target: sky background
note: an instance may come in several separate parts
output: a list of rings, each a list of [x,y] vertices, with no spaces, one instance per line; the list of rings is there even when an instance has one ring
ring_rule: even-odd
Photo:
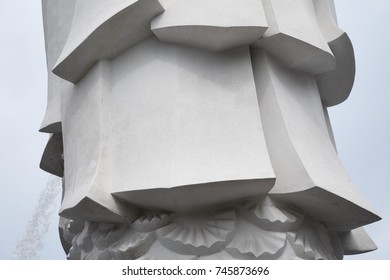
[[[0,238],[0,259],[13,259],[13,249],[19,240],[25,236],[26,227],[38,203],[40,194],[45,189],[49,175],[39,169],[39,164],[48,136],[38,132],[46,107],[47,76],[40,0],[0,0],[0,7],[0,219],[1,223]],[[356,81],[350,97],[345,103],[329,109],[338,148],[339,156],[350,176],[363,194],[384,220],[365,228],[379,247],[377,251],[355,257],[347,257],[347,259],[390,259],[390,193],[388,176],[390,172],[390,96],[387,86],[389,82],[390,48],[390,0],[335,0],[339,21],[339,26],[348,33],[354,45],[357,66]],[[58,217],[55,212],[50,219],[51,224],[44,240],[44,247],[39,255],[39,259],[61,259],[65,258],[58,236]],[[59,207],[60,195],[53,206],[56,212]],[[61,188],[57,186],[59,194]]]

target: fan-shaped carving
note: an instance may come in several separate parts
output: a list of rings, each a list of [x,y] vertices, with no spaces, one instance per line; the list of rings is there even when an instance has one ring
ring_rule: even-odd
[[[73,245],[70,249],[68,253],[67,258],[69,260],[80,260],[81,258],[81,249],[77,246]]]
[[[304,223],[302,227],[295,233],[288,233],[288,239],[293,248],[296,255],[304,259],[326,259],[330,260],[336,258],[334,254],[333,246],[329,238],[327,229],[319,223],[314,221],[310,221],[310,223]]]
[[[162,213],[158,214],[146,214],[142,215],[131,224],[134,229],[140,232],[151,232],[156,230],[168,224],[172,219],[170,215]]]
[[[259,202],[255,203],[248,203],[245,208],[243,215],[256,224],[262,228],[266,230],[282,232],[290,231],[295,230],[301,225],[304,219],[304,215],[295,210],[287,207],[283,207],[274,202],[271,198],[267,196]]]
[[[98,227],[97,228],[92,234],[92,241],[95,246],[100,250],[106,249],[107,248],[121,238],[125,233],[128,228],[129,227],[125,224],[115,224],[103,223],[99,223]]]
[[[239,219],[237,225],[237,231],[235,236],[231,243],[224,249],[235,258],[244,259],[275,259],[285,246],[286,242],[286,233],[266,231],[254,224],[244,219]]]
[[[63,238],[70,244],[71,244],[73,239],[77,234],[81,232],[84,226],[84,222],[62,218],[65,221],[64,224]]]
[[[113,259],[134,259],[138,258],[147,252],[150,246],[155,239],[154,233],[142,233],[129,228],[124,233],[122,238],[120,239],[107,249],[109,253]]]
[[[333,254],[337,260],[342,260],[344,257],[344,250],[342,241],[338,235],[336,231],[332,230],[328,230],[328,235],[331,243],[334,250]]]
[[[86,222],[82,231],[73,238],[72,242],[72,246],[67,257],[69,259],[97,260],[102,259],[134,259],[143,255],[148,249],[155,239],[155,233],[141,233],[130,228],[129,224],[120,224],[94,223]]]
[[[92,238],[92,234],[96,229],[98,227],[98,223],[89,222],[85,222],[84,226],[81,232],[75,236],[72,242],[72,246],[78,247],[82,250],[87,252],[91,250],[92,250],[93,246]]]
[[[66,258],[70,260],[77,259],[82,259],[83,254],[91,251],[94,247],[92,240],[92,234],[96,229],[98,227],[98,223],[89,222],[85,222],[83,225],[78,228],[79,232],[77,233],[74,232],[74,235],[70,243],[72,245]],[[71,224],[70,223],[66,226],[66,230],[70,232],[70,228]],[[71,238],[70,234],[67,238]]]
[[[234,210],[228,210],[214,215],[202,216],[193,216],[189,217],[183,216],[178,218],[170,224],[158,230],[158,236],[161,243],[169,249],[180,254],[189,255],[207,255],[215,253],[222,250],[231,240],[233,237],[236,226],[236,216]]]
[[[305,254],[301,254],[297,255],[294,248],[293,247],[293,242],[291,242],[292,236],[296,236],[295,235],[294,233],[288,233],[287,236],[287,240],[284,248],[280,255],[277,259],[280,260],[298,260],[311,259],[307,257],[302,257],[306,255]],[[296,237],[292,238],[295,239],[295,238]]]

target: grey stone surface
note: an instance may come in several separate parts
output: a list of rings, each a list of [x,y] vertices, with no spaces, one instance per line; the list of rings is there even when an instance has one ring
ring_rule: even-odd
[[[348,36],[338,27],[333,0],[246,0],[242,1],[168,0],[129,0],[123,1],[93,0],[42,0],[49,79],[47,112],[41,126],[41,132],[53,133],[42,156],[41,168],[63,178],[63,195],[60,212],[61,241],[69,259],[338,259],[346,255],[374,250],[376,246],[361,227],[381,219],[355,188],[339,161],[327,108],[347,100],[353,84],[355,72],[353,48]]]

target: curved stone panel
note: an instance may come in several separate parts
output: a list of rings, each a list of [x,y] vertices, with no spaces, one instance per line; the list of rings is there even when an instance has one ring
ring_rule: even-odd
[[[68,83],[52,73],[51,71],[59,56],[66,42],[67,37],[70,31],[76,0],[42,0],[43,20],[44,26],[46,55],[48,74],[48,92],[46,113],[40,127],[40,132],[53,133],[61,133],[61,94],[65,92]]]
[[[338,233],[339,236],[344,250],[344,254],[348,255],[352,255],[364,253],[376,250],[378,248],[375,244],[364,229],[365,228],[358,228],[350,231]]]
[[[54,175],[61,177],[63,177],[64,173],[64,169],[63,152],[63,142],[61,133],[56,133],[51,135],[46,146],[40,162],[40,168],[45,171]]]
[[[263,7],[261,1],[255,0],[199,0],[195,1],[191,0],[164,0],[160,1],[165,8],[164,12],[151,21],[151,27],[154,34],[162,41],[182,44],[209,50],[214,51],[221,51],[240,46],[247,45],[259,39],[264,33],[267,28],[267,24]]]
[[[152,35],[150,28],[150,20],[155,16],[163,11],[163,9],[158,0],[77,0],[73,19],[72,28],[64,48],[58,60],[53,69],[53,73],[64,79],[73,83],[77,83],[91,68],[99,59],[108,58],[118,54],[127,48]]]
[[[109,79],[110,75],[109,64],[105,61],[100,61],[79,84],[75,85],[70,93],[62,96],[62,114],[63,118],[65,171],[64,176],[65,186],[63,199],[59,215],[72,219],[96,221],[122,222],[136,217],[137,211],[129,205],[125,207],[113,198],[110,193],[111,179],[111,169],[110,158],[111,154],[110,121]]]
[[[270,193],[310,213],[318,219],[326,223],[328,227],[338,230],[349,230],[379,220],[379,218],[358,192],[343,168],[330,137],[319,93],[314,77],[301,72],[293,71],[283,66],[264,51],[257,49],[252,49],[252,59],[260,109],[268,149],[277,180],[275,186]]]
[[[263,0],[263,2],[269,27],[262,38],[252,45],[255,47],[261,47],[287,66],[293,69],[298,70],[315,75],[335,69],[336,65],[336,60],[331,51],[317,21],[317,15],[313,4],[313,0],[281,0],[277,1],[267,0]]]
[[[341,103],[348,98],[353,86],[355,75],[355,64],[354,51],[350,40],[347,34],[338,27],[334,4],[334,0],[314,0],[319,26],[329,45],[331,50],[335,57],[337,62],[337,66],[334,70],[317,75],[316,79],[321,97],[323,103],[327,106],[333,106]]]
[[[221,53],[214,53],[172,44],[162,43],[155,38],[151,38],[140,43],[111,61],[112,79],[112,149],[113,175],[112,192],[115,196],[142,207],[173,211],[186,211],[242,199],[251,196],[265,194],[273,187],[275,179],[264,138],[248,46]]]
[[[320,74],[315,77],[316,79],[321,98],[324,104],[329,107],[339,104],[345,101],[349,96],[353,86],[355,77],[355,58],[352,44],[347,34],[343,33],[340,37],[329,43],[330,47],[336,58],[337,62],[337,66],[335,70]]]

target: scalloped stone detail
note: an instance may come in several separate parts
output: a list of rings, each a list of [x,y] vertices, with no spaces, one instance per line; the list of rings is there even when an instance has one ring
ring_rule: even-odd
[[[244,208],[243,215],[248,219],[263,229],[271,231],[283,232],[292,231],[298,229],[302,224],[304,220],[304,214],[300,213],[297,211],[287,207],[280,206],[271,198],[267,196],[258,202],[253,203],[248,203]]]
[[[276,259],[285,246],[287,237],[286,233],[266,231],[254,224],[244,219],[238,219],[237,230],[235,237],[225,250],[235,258],[242,259]]]
[[[74,236],[70,243],[72,245],[68,253],[67,258],[69,260],[71,260],[82,259],[84,255],[88,253],[89,252],[93,251],[94,247],[95,247],[92,241],[92,236],[93,232],[97,229],[98,225],[98,223],[88,222],[84,222],[83,226],[79,226],[79,232],[76,234]],[[69,228],[70,224],[69,223],[66,227],[66,230],[71,229]],[[69,239],[72,236],[68,236]]]
[[[81,258],[81,249],[77,246],[72,245],[68,253],[66,258],[68,259],[66,260],[80,260]]]
[[[75,237],[72,241],[72,246],[74,247],[78,247],[83,251],[89,252],[93,249],[94,245],[92,241],[92,233],[97,229],[98,225],[98,223],[90,222],[85,222],[84,226],[81,232],[75,236]]]
[[[112,259],[122,260],[126,259],[130,260],[131,259],[136,259],[140,257],[146,253],[151,245],[155,239],[155,233],[145,233],[136,231],[130,228],[128,228],[121,239],[108,248],[108,251]]]
[[[336,258],[332,244],[328,234],[328,230],[321,224],[318,222],[312,221],[309,223],[304,223],[302,227],[295,233],[288,233],[288,239],[296,255],[301,258],[306,259],[312,259],[321,260],[319,259],[335,260]]]
[[[154,213],[152,214],[144,214],[142,215],[134,221],[131,225],[134,229],[140,232],[151,232],[155,231],[160,228],[165,226],[171,222],[172,218],[172,216],[164,213],[160,213],[156,214]]]
[[[216,214],[207,216],[203,215],[193,216],[180,216],[170,224],[158,230],[157,233],[159,239],[162,244],[170,250],[183,255],[208,255],[216,253],[222,250],[232,239],[234,235],[236,227],[236,216],[234,210],[227,210]]]
[[[63,235],[64,240],[71,244],[74,237],[81,232],[84,226],[84,222],[78,221],[76,220],[66,219]]]
[[[99,224],[97,228],[92,234],[92,241],[95,246],[100,250],[106,249],[122,237],[125,233],[128,228],[128,226],[124,224],[99,223]]]
[[[304,254],[297,255],[293,247],[293,242],[291,242],[292,236],[294,236],[294,234],[288,233],[287,235],[287,239],[286,244],[283,250],[280,255],[277,259],[280,260],[302,260],[311,259],[308,257],[303,257],[306,255]]]

